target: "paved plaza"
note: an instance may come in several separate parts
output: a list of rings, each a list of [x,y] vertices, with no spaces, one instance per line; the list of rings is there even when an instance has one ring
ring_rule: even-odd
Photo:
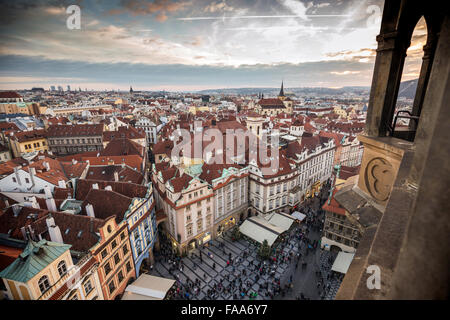
[[[307,208],[302,208],[307,215],[307,220],[300,225],[296,223],[282,241],[278,242],[269,260],[262,261],[257,254],[258,245],[251,240],[242,238],[236,241],[231,240],[231,229],[208,244],[194,250],[186,257],[180,258],[171,254],[170,245],[161,237],[162,253],[155,253],[155,264],[148,273],[152,275],[173,279],[177,281],[177,287],[174,291],[173,299],[181,299],[202,300],[206,299],[219,300],[241,299],[245,300],[294,299],[334,299],[343,277],[331,273],[331,267],[337,254],[320,249],[319,241],[321,236],[323,224],[323,213],[320,209],[321,201],[317,198],[312,201]]]

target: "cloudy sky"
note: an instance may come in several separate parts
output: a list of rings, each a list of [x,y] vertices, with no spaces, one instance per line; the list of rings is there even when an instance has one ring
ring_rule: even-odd
[[[60,0],[2,0],[0,4],[0,89],[19,89],[37,86],[48,88],[51,84],[100,90],[127,89],[131,86],[136,90],[198,90],[211,88],[260,87],[278,86],[283,78],[287,87],[317,86],[340,87],[347,85],[370,86],[376,47],[375,37],[379,32],[384,0],[210,0],[77,0],[68,1]],[[404,79],[416,78],[420,68],[421,50],[425,40],[425,27],[422,22],[416,29],[404,73]],[[74,3],[81,8],[81,30],[69,30],[66,23],[70,15],[65,10]]]

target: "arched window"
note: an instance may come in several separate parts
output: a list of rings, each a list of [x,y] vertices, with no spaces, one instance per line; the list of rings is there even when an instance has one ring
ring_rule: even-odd
[[[433,52],[431,49],[434,45],[431,38],[428,37],[428,30],[425,18],[423,16],[417,23],[411,35],[409,44],[403,64],[402,75],[397,97],[392,124],[392,135],[398,138],[413,141],[418,123],[423,100],[431,69]]]
[[[58,272],[60,276],[64,276],[62,275],[66,274],[67,270],[65,261],[64,260],[59,263],[57,269],[58,267]]]
[[[48,277],[45,275],[41,277],[38,282],[39,287],[42,294],[47,291],[50,287],[50,283]]]

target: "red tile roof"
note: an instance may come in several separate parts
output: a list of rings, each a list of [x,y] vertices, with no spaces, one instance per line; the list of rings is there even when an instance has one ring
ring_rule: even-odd
[[[119,138],[125,138],[133,140],[138,139],[145,139],[146,137],[145,132],[139,130],[131,126],[125,127],[127,126],[122,126],[118,128],[118,131],[107,131],[103,132],[103,141],[110,141]]]
[[[83,162],[89,161],[90,165],[108,165],[121,164],[123,163],[136,170],[140,170],[142,166],[143,160],[140,156],[136,155],[123,155],[119,156],[111,156],[85,157],[81,157]]]
[[[27,142],[36,140],[46,138],[46,133],[44,129],[38,129],[30,131],[15,132],[11,139],[20,142]]]
[[[328,204],[328,199],[322,207],[323,210],[334,213],[340,215],[345,215],[345,209],[334,199],[335,195],[338,190],[334,188],[330,204]]]
[[[9,99],[14,98],[21,98],[23,97],[16,92],[12,91],[1,91],[0,94],[0,98],[5,98]]]
[[[110,156],[133,155],[137,155],[143,157],[144,155],[144,147],[133,141],[129,139],[125,138],[118,138],[112,140],[100,153],[101,156]]]
[[[48,137],[68,137],[89,136],[102,136],[103,130],[103,124],[79,124],[77,125],[52,125],[47,128]]]
[[[258,103],[261,107],[266,108],[285,108],[284,102],[277,98],[274,99],[272,98],[270,99],[262,99],[258,101]]]

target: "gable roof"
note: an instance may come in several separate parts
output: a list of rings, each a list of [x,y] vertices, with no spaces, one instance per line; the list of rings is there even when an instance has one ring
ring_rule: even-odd
[[[0,273],[0,277],[20,282],[25,283],[31,279],[50,264],[71,248],[71,245],[61,244],[44,240],[38,241],[40,242],[29,241],[26,248],[13,263]]]

